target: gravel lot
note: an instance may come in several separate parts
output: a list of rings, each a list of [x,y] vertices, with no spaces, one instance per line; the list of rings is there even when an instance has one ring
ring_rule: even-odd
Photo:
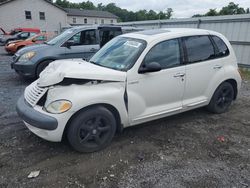
[[[80,154],[71,150],[66,141],[62,143],[53,143],[47,142],[33,135],[24,125],[15,112],[15,105],[18,98],[29,83],[19,78],[10,67],[11,56],[6,55],[2,47],[0,47],[0,81],[1,85],[0,92],[1,96],[0,123],[0,187],[83,187],[87,188],[98,187],[108,188],[113,187],[129,188],[140,187],[146,188],[161,187],[227,187],[250,187],[250,81],[245,81],[239,98],[232,106],[229,112],[221,115],[213,115],[202,109],[192,111],[127,129],[121,134],[116,136],[111,145],[103,151],[91,154]],[[30,172],[40,170],[40,175],[32,180],[27,178]]]

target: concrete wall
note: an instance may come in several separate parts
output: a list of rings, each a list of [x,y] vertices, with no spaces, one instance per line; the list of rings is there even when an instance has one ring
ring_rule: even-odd
[[[48,3],[43,0],[15,0],[15,1],[1,5],[0,8],[0,27],[4,28],[7,31],[17,27],[36,27],[41,29],[41,31],[54,32],[60,32],[60,28],[63,27],[68,26],[67,23],[67,17],[66,12]],[[25,11],[31,11],[32,16],[32,20],[26,20],[25,13]],[[45,12],[45,20],[40,20],[39,13],[40,12]]]
[[[147,29],[166,28],[198,28],[212,30],[219,32],[223,34],[228,38],[232,45],[235,51],[237,58],[239,64],[247,65],[250,66],[250,14],[245,14],[243,15],[222,16],[212,17],[205,17],[185,19],[181,19],[161,20],[148,21],[128,22],[118,23],[118,25],[127,26],[133,26]]]
[[[95,24],[95,21],[97,21],[97,24],[101,24],[102,23],[102,19],[104,20],[104,24],[111,24],[111,20],[113,20],[113,23],[117,23],[117,19],[107,18],[92,17],[88,17],[74,16],[68,16],[67,23],[71,25],[72,24],[76,24],[78,25],[85,24],[84,21],[85,17],[87,20],[87,24]],[[73,23],[73,18],[76,18],[76,23]]]

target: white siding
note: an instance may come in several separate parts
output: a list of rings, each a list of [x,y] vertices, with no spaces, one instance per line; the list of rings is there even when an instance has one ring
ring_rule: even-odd
[[[15,0],[15,1],[1,5],[0,8],[0,26],[3,28],[8,31],[14,28],[21,27],[36,27],[41,29],[41,31],[53,32],[58,31],[56,32],[60,32],[60,28],[63,27],[68,26],[67,23],[67,17],[66,12],[50,4],[43,0]],[[25,13],[25,11],[31,11],[32,19],[33,20],[26,20]],[[45,20],[40,20],[39,12],[45,12]]]
[[[104,24],[111,24],[111,20],[113,20],[113,23],[117,23],[117,19],[113,18],[106,18],[94,17],[90,17],[74,16],[68,16],[67,23],[70,24],[75,24],[80,25],[85,24],[84,21],[85,17],[87,19],[87,23],[88,25],[91,24],[95,24],[95,21],[97,21],[97,24],[102,24],[102,20],[104,20]],[[73,23],[73,18],[76,18],[76,23]]]

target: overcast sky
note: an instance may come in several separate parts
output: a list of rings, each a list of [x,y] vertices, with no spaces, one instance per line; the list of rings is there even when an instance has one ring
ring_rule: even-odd
[[[92,2],[96,5],[99,3],[107,4],[112,2],[116,3],[119,7],[128,9],[129,10],[136,11],[141,9],[145,9],[148,10],[152,9],[156,11],[163,11],[167,9],[168,8],[173,8],[174,12],[173,17],[178,18],[186,17],[190,17],[195,14],[203,14],[207,12],[210,8],[215,8],[219,9],[232,1],[238,4],[242,7],[246,8],[250,8],[250,0],[89,0]],[[69,0],[72,2],[81,2],[84,0]]]

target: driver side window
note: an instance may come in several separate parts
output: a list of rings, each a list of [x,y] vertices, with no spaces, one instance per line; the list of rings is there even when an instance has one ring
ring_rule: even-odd
[[[27,38],[29,35],[28,31],[27,33],[21,33],[20,36],[22,38]]]
[[[153,47],[151,49],[146,56],[144,60],[144,65],[146,65],[150,63],[155,62],[159,63],[161,65],[162,69],[165,69],[178,66],[180,65],[180,59],[181,57],[179,44],[178,39],[171,39],[173,40],[169,40],[162,42],[159,43]]]

